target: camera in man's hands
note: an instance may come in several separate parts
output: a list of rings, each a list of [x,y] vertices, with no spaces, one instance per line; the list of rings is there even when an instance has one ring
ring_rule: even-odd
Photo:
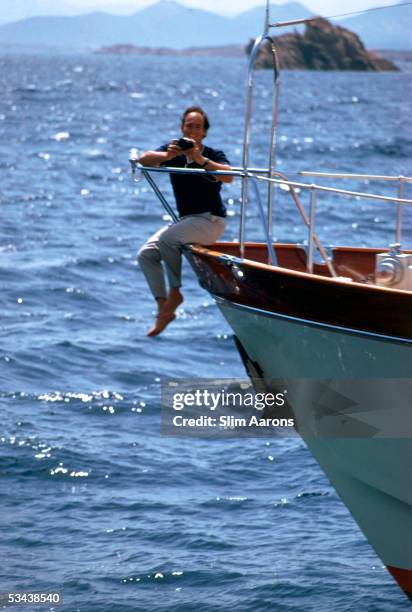
[[[175,144],[180,148],[183,150],[187,150],[192,148],[194,147],[194,143],[191,139],[184,137],[182,137],[176,141]]]

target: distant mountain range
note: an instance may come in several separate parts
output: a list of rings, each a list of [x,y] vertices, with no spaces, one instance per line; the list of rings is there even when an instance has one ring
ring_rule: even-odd
[[[92,2],[89,0],[83,0],[81,5],[73,3],[73,0],[0,0],[0,23],[8,23],[35,16],[72,16],[89,13],[97,9],[92,7]],[[128,15],[136,10],[136,0],[104,0],[105,12]],[[145,5],[150,4],[152,0],[145,0]],[[139,0],[141,5],[143,0]]]
[[[255,37],[261,33],[264,19],[264,6],[256,7],[233,17],[226,17],[203,10],[186,7],[172,0],[162,0],[129,16],[112,15],[102,12],[97,12],[76,16],[33,17],[10,23],[0,25],[0,45],[48,45],[58,47],[95,48],[122,43],[150,47],[170,47],[176,49],[217,45],[246,44],[251,37]],[[412,39],[409,26],[412,22],[412,6],[401,3],[394,8],[372,11],[341,20],[339,24],[359,34],[367,48],[412,49]],[[281,21],[309,17],[314,14],[305,6],[296,1],[282,5],[273,5],[271,9],[271,21]],[[276,35],[288,30],[272,31]]]

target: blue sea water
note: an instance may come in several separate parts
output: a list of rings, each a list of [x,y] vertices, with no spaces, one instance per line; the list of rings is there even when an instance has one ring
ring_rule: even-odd
[[[242,59],[127,57],[83,55],[51,56],[0,56],[0,150],[2,222],[0,232],[0,398],[1,406],[0,453],[1,502],[0,511],[0,590],[62,591],[65,603],[57,610],[89,612],[294,611],[407,611],[407,600],[390,577],[300,439],[233,439],[211,440],[161,437],[160,432],[160,384],[161,380],[246,376],[228,327],[187,266],[184,273],[185,301],[176,321],[157,339],[145,338],[155,310],[134,257],[138,248],[166,217],[145,181],[131,182],[127,158],[130,147],[152,148],[177,135],[181,111],[189,104],[203,104],[211,118],[208,143],[224,149],[233,163],[240,165],[245,101],[246,64]],[[406,63],[400,73],[331,73],[287,72],[282,75],[278,167],[296,180],[298,170],[322,170],[411,176],[411,72]],[[370,200],[353,201],[328,195],[319,198],[318,233],[328,243],[388,246],[395,236],[395,206]],[[252,134],[252,165],[266,164],[272,75],[260,71],[256,76],[255,116]],[[278,240],[303,241],[307,236],[286,192],[278,191],[274,232]],[[240,186],[236,181],[223,189],[229,212],[226,239],[237,238]],[[360,181],[350,185],[359,190],[381,189],[396,196],[396,186]],[[248,238],[260,238],[257,209],[249,207]],[[411,212],[404,210],[405,246],[412,247]],[[167,179],[161,181],[169,199],[171,194]]]

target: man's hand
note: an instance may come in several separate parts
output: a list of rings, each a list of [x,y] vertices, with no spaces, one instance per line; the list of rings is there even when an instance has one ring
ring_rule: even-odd
[[[203,158],[201,154],[202,148],[203,148],[201,144],[197,144],[193,139],[192,141],[194,145],[193,148],[186,150],[185,154],[190,162],[194,162],[200,164],[200,160],[204,159]]]
[[[182,149],[177,146],[177,140],[175,140],[170,143],[169,144],[167,148],[167,153],[166,160],[170,160],[182,154],[183,153]]]

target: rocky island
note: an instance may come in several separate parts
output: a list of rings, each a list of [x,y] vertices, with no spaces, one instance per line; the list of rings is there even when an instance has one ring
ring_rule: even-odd
[[[334,25],[324,18],[317,18],[307,22],[303,35],[297,32],[284,34],[274,38],[279,55],[280,67],[284,69],[332,70],[375,71],[394,71],[399,70],[397,66],[389,60],[379,56],[365,48],[360,38],[354,33],[347,29]],[[270,46],[268,43],[257,56],[256,66],[262,68],[271,68],[273,64]],[[248,45],[246,50],[249,54],[254,44],[253,38]]]
[[[400,70],[393,62],[365,48],[360,38],[354,33],[349,30],[339,26],[335,26],[324,18],[317,18],[307,22],[303,35],[298,32],[288,33],[274,37],[279,56],[280,65],[281,69],[298,70],[346,70],[369,71],[395,71]],[[141,47],[131,44],[119,44],[101,48],[94,52],[101,54],[126,54],[168,56],[211,56],[242,57],[245,53],[249,54],[255,41],[251,39],[248,45],[233,45],[210,47],[194,47],[183,49]],[[258,56],[256,64],[257,68],[272,68],[273,62],[269,44],[264,46]]]

